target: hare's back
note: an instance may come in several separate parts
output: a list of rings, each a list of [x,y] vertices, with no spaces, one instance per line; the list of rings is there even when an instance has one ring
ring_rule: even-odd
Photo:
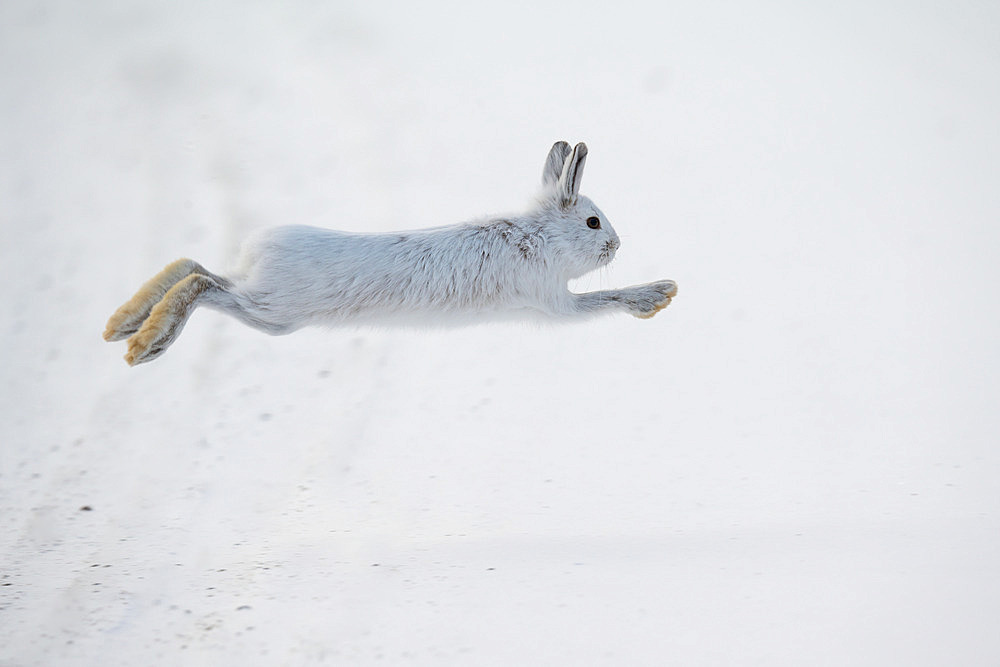
[[[384,241],[380,240],[381,235],[347,232],[308,226],[284,226],[265,230],[248,240],[243,252],[244,260],[249,267],[261,270],[271,268],[287,271],[300,267],[310,271],[364,261],[374,255],[385,254]]]
[[[349,284],[355,288],[370,282],[380,283],[414,270],[414,264],[422,264],[435,254],[435,244],[426,236],[410,234],[371,234],[348,232],[305,226],[286,226],[266,230],[249,240],[244,249],[240,272],[245,278],[247,286],[255,285],[276,291],[279,285],[304,286],[318,283],[337,288]]]

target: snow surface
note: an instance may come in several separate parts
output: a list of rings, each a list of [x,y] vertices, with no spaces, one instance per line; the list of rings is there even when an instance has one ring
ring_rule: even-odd
[[[664,665],[994,665],[1000,663],[1000,400],[996,295],[1000,201],[1000,5],[991,2],[683,3],[292,3],[9,0],[0,4],[0,272],[4,318],[0,330],[0,665],[236,665],[257,664]],[[591,152],[582,188],[609,214],[624,242],[614,266],[575,285],[580,291],[671,277],[681,288],[672,306],[649,322],[621,316],[567,327],[490,326],[444,331],[310,330],[272,339],[211,311],[199,311],[165,357],[134,369],[100,336],[107,318],[148,276],[181,255],[222,270],[247,232],[273,224],[303,223],[355,230],[416,228],[516,210],[534,194],[547,148],[557,139],[588,142]]]

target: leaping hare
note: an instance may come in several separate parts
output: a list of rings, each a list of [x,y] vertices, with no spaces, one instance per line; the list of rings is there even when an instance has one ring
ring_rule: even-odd
[[[272,335],[287,334],[309,324],[447,324],[532,315],[553,318],[570,318],[620,310],[647,319],[666,307],[677,292],[676,283],[665,280],[619,289],[576,294],[569,291],[566,282],[611,262],[621,242],[604,214],[586,197],[578,194],[588,147],[580,142],[573,148],[560,140],[550,150],[543,171],[543,190],[534,209],[521,215],[422,230],[374,234],[352,233],[302,226],[276,227],[257,234],[245,244],[238,270],[229,276],[215,275],[191,259],[178,259],[142,286],[136,294],[110,317],[103,337],[109,342],[129,338],[125,359],[131,366],[158,358],[174,342],[194,309],[202,305],[230,314],[246,324]]]

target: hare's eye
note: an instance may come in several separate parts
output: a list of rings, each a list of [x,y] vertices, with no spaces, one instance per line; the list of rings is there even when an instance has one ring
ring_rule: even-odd
[[[595,216],[591,216],[586,221],[589,228],[594,229],[599,229],[601,225],[599,218]]]

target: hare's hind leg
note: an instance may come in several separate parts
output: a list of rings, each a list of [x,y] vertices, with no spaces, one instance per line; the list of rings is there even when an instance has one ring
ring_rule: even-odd
[[[174,285],[192,274],[212,275],[198,263],[190,259],[179,259],[166,266],[163,270],[144,284],[133,297],[119,308],[108,321],[103,337],[108,341],[117,341],[127,338],[140,329],[154,307]]]
[[[163,354],[179,335],[190,315],[203,296],[214,291],[226,290],[214,277],[192,272],[168,289],[161,300],[152,307],[141,327],[128,341],[128,351],[124,358],[131,366],[150,361]]]

